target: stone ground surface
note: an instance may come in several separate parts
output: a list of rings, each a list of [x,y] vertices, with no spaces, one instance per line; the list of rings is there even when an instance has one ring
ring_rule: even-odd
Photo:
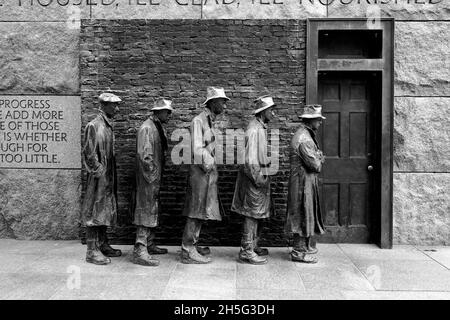
[[[181,263],[178,256],[179,247],[168,247],[170,253],[159,257],[162,264],[158,267],[142,267],[131,263],[132,246],[115,246],[123,251],[123,257],[115,258],[109,266],[98,266],[84,262],[86,247],[75,241],[21,241],[0,239],[0,299],[195,299],[299,299],[450,299],[450,247],[422,247],[406,245],[396,246],[391,250],[383,250],[374,245],[366,244],[319,244],[319,263],[314,265],[294,263],[289,260],[289,248],[270,248],[269,264],[261,266],[248,265],[237,262],[238,247],[211,247],[213,262],[207,265],[186,265]],[[77,279],[81,280],[77,290]]]

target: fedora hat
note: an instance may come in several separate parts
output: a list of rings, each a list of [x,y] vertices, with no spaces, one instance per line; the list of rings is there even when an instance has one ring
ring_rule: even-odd
[[[327,119],[322,115],[321,110],[322,112],[322,106],[317,104],[309,104],[304,107],[302,116],[301,114],[300,117],[300,118],[304,118],[309,119],[318,118]]]
[[[111,93],[107,92],[106,93],[102,93],[99,97],[99,101],[104,102],[113,102],[115,103],[123,101],[117,96]]]
[[[172,103],[172,101],[164,99],[165,98],[160,98],[156,100],[152,109],[151,110],[151,111],[164,110],[174,111],[174,110],[171,105]]]
[[[266,96],[262,96],[254,100],[255,106],[256,109],[255,109],[253,113],[256,114],[268,108],[275,106],[275,104],[272,97],[265,95]]]
[[[207,97],[204,103],[202,104],[206,104],[209,100],[220,98],[222,98],[228,100],[232,100],[226,96],[225,93],[224,88],[218,87],[207,87]]]

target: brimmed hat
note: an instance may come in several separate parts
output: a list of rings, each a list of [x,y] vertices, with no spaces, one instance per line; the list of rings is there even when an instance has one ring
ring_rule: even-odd
[[[152,109],[150,110],[152,111],[161,110],[165,110],[174,111],[174,110],[171,105],[172,103],[172,101],[161,98],[160,98],[156,100]]]
[[[268,108],[275,106],[275,104],[272,97],[265,95],[266,96],[262,96],[254,100],[255,106],[256,109],[255,109],[253,113],[256,114]]]
[[[115,103],[123,101],[117,96],[111,93],[106,92],[108,93],[103,93],[98,97],[99,101],[104,102],[113,102]]]
[[[202,104],[206,104],[209,100],[220,98],[222,98],[227,100],[231,100],[225,94],[224,88],[218,87],[207,87],[207,97],[204,103]]]
[[[299,118],[305,118],[309,119],[318,118],[326,119],[321,113],[322,107],[321,105],[315,104],[309,104],[311,105],[306,105],[303,110],[303,114],[299,116],[301,117]]]

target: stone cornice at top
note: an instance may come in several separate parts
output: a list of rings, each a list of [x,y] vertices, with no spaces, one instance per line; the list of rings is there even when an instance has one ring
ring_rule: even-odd
[[[0,21],[68,21],[70,26],[70,21],[82,19],[298,19],[335,17],[344,18],[361,18],[392,17],[398,20],[450,20],[450,6],[448,0],[20,0],[10,1],[0,0]]]

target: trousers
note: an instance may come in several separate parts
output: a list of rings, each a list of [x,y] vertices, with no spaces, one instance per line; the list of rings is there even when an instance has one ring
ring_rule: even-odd
[[[194,250],[196,250],[196,246],[198,242],[201,229],[203,222],[203,220],[187,217],[187,219],[182,239],[182,249],[187,250],[185,251],[191,252]]]

